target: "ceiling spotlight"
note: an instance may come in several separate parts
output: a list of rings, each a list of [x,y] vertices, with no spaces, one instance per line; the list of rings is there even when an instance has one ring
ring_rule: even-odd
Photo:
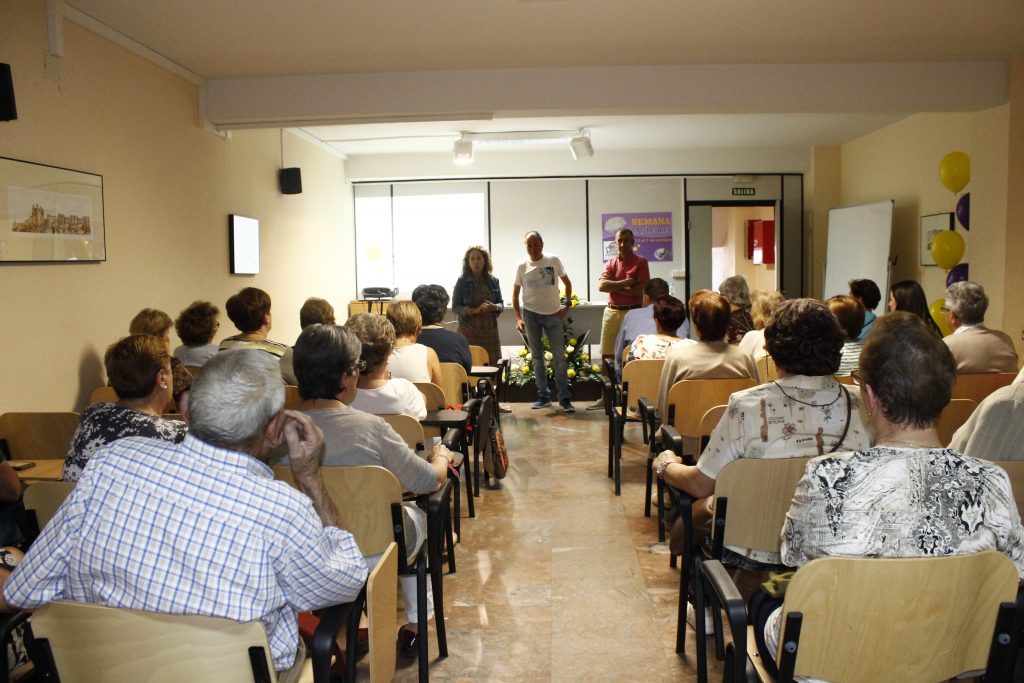
[[[594,151],[589,136],[589,131],[582,129],[578,133],[578,135],[570,140],[570,148],[572,155],[575,160],[583,158],[593,157]]]
[[[473,151],[473,142],[464,137],[454,141],[453,148],[454,163],[463,165],[472,163],[474,158]]]

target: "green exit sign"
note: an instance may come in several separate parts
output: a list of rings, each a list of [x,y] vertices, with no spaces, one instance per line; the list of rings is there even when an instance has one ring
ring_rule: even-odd
[[[752,187],[733,187],[732,190],[732,196],[755,196],[756,190]]]

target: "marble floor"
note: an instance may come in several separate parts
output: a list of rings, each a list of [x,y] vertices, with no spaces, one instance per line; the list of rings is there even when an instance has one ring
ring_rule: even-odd
[[[622,497],[615,497],[613,483],[606,475],[607,420],[602,412],[581,410],[569,416],[550,410],[531,411],[527,404],[513,404],[513,412],[501,418],[512,465],[499,490],[481,490],[475,519],[462,519],[462,541],[457,550],[457,574],[445,576],[445,611],[450,655],[439,661],[431,627],[431,680],[465,683],[480,681],[695,681],[693,634],[690,630],[686,658],[674,653],[678,573],[669,567],[666,547],[657,543],[656,521],[642,516],[646,456],[639,425],[627,425],[623,461]],[[417,664],[400,661],[396,681],[416,681]],[[712,666],[712,681],[720,676],[718,666]]]

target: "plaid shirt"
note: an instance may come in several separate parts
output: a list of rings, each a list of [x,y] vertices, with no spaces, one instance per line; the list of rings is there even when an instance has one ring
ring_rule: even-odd
[[[9,603],[31,609],[53,600],[64,599],[165,613],[220,616],[243,622],[260,618],[265,627],[277,671],[292,666],[298,645],[297,613],[352,600],[364,585],[368,569],[351,534],[333,527],[324,527],[306,496],[275,479],[269,467],[247,455],[211,446],[190,435],[180,444],[138,437],[119,440],[94,455],[78,484],[2,589]]]

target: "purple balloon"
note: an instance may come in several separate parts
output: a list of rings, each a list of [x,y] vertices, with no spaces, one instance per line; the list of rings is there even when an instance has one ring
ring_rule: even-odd
[[[968,280],[968,263],[959,263],[947,272],[946,285],[947,287],[956,282]]]
[[[960,223],[966,231],[970,229],[970,193],[966,193],[958,200],[956,208],[956,215]]]

